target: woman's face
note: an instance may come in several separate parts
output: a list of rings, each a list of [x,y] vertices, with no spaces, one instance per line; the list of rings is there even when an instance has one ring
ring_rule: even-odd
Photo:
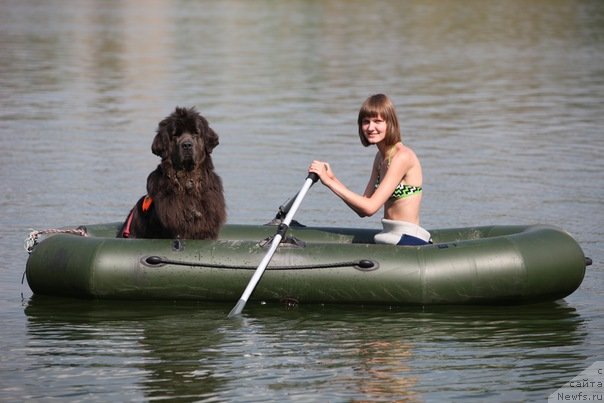
[[[366,117],[361,121],[361,125],[362,131],[369,144],[376,144],[384,140],[386,135],[387,125],[386,121],[379,115],[375,117]]]

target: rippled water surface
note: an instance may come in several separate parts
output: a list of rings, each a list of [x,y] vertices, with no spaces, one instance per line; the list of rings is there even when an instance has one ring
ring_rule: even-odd
[[[0,284],[0,400],[135,401],[159,399],[225,401],[434,401],[448,400],[541,401],[596,360],[604,360],[604,214],[604,3],[597,1],[323,1],[171,1],[125,2],[0,0]],[[225,320],[231,306],[196,303],[130,303],[34,297],[22,277],[27,256],[21,245],[29,230],[121,220],[145,188],[146,177],[159,161],[149,150],[155,127],[176,105],[197,106],[221,137],[213,158],[225,187],[230,222],[260,224],[271,220],[278,206],[300,189],[312,158],[328,159],[342,181],[359,192],[365,187],[374,150],[361,147],[356,134],[356,114],[364,98],[379,91],[389,94],[397,106],[405,141],[421,158],[424,171],[423,227],[430,228],[500,224],[549,223],[570,231],[593,261],[580,288],[565,300],[550,304],[508,307],[476,307],[300,306],[292,310],[281,306],[249,304],[241,320]],[[304,200],[296,218],[307,225],[379,227],[379,216],[361,220],[322,186],[314,186]]]

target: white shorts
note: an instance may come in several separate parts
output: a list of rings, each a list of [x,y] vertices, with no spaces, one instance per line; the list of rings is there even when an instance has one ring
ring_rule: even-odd
[[[409,222],[385,219],[382,219],[383,231],[375,235],[374,238],[375,243],[382,244],[405,245],[421,245],[422,241],[426,244],[431,242],[431,236],[429,232],[418,225]]]

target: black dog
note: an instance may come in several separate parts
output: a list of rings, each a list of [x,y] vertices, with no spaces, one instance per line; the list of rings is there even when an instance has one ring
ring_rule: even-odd
[[[226,209],[222,181],[215,172],[210,152],[219,144],[218,136],[209,126],[207,120],[193,108],[183,108],[177,107],[173,113],[160,122],[151,148],[153,153],[161,157],[161,163],[147,178],[147,194],[136,203],[116,236],[127,238],[168,238],[191,239],[216,239],[220,229],[226,220]]]

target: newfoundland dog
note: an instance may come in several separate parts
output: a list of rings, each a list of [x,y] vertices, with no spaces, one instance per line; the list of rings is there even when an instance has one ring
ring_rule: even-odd
[[[190,239],[216,239],[220,229],[226,219],[226,211],[222,181],[215,172],[210,152],[219,144],[218,135],[210,128],[206,119],[197,112],[195,108],[183,108],[177,107],[173,113],[160,122],[151,148],[152,152],[161,158],[161,163],[147,178],[147,194],[136,203],[116,236],[126,238],[167,238]]]

